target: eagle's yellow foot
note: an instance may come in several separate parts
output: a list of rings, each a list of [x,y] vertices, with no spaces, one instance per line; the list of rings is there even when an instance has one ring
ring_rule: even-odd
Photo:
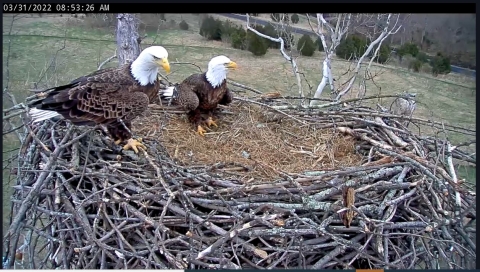
[[[128,140],[126,145],[122,148],[125,150],[134,149],[132,150],[136,153],[138,153],[138,148],[142,148],[142,149],[146,150],[146,146],[140,142],[142,142],[142,139],[140,138],[137,140],[136,140],[132,138]]]
[[[41,92],[37,94],[38,99],[39,98],[43,98],[47,97],[47,94],[45,92]]]
[[[197,129],[197,133],[202,136],[206,136],[203,134],[207,132],[201,125],[198,125]]]
[[[211,125],[215,125],[213,126],[218,127],[218,125],[214,122],[216,121],[213,121],[212,117],[209,117],[206,121],[207,125],[210,127]]]

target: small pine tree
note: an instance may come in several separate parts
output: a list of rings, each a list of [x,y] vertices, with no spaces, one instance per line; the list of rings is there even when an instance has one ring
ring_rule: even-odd
[[[232,21],[228,20],[227,20],[223,22],[221,26],[221,33],[224,34],[230,34],[235,31],[235,26]]]
[[[184,30],[188,30],[189,28],[188,22],[187,24],[185,20],[182,20],[179,24],[180,29]]]
[[[262,28],[256,29],[261,33],[271,37],[276,38],[278,37],[277,31],[275,29],[271,24],[267,24]],[[270,40],[266,40],[270,48],[280,48],[280,44],[276,42]]]
[[[391,50],[388,45],[384,44],[382,44],[379,51],[377,56],[376,58],[376,62],[381,64],[386,63],[390,55]]]
[[[447,74],[451,72],[451,67],[450,60],[448,57],[444,56],[439,52],[432,62],[432,74],[436,76],[439,74]]]
[[[299,15],[295,13],[295,15],[294,13],[291,17],[291,21],[293,24],[297,24],[299,21]]]
[[[402,57],[407,54],[409,54],[413,56],[414,57],[416,57],[419,52],[419,50],[418,46],[412,43],[405,43],[405,44],[401,46],[397,52],[397,54],[401,57]]]
[[[233,31],[230,37],[231,37],[231,44],[233,48],[239,49],[243,50],[246,49],[246,38],[247,34],[243,27],[240,27]]]
[[[219,20],[215,20],[212,16],[208,16],[203,19],[203,20],[201,24],[200,31],[199,30],[200,35],[201,35],[209,40],[221,40],[221,32],[222,22]]]
[[[297,46],[297,50],[300,51],[303,56],[312,56],[316,50],[316,48],[315,44],[310,36],[311,35],[304,34],[299,40]]]
[[[428,62],[428,58],[427,54],[423,52],[419,52],[416,57],[417,59],[423,63],[427,63]]]
[[[323,52],[324,50],[323,44],[320,37],[318,37],[315,43],[315,44],[317,47],[319,51]]]
[[[365,53],[367,46],[367,38],[356,35],[351,35],[346,38],[347,39],[342,39],[336,50],[336,55],[341,58],[348,59],[352,58],[355,59],[359,58],[361,56]]]
[[[247,33],[248,49],[248,50],[254,54],[256,56],[260,56],[265,55],[268,50],[268,45],[265,39],[261,37],[250,31]]]

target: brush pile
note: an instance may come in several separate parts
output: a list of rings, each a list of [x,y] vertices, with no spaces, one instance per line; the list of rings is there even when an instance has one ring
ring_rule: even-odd
[[[405,127],[430,121],[399,116],[365,107],[333,105],[329,108],[305,109],[289,105],[293,101],[263,98],[255,99],[238,98],[231,106],[219,109],[217,124],[204,138],[197,136],[183,113],[157,105],[151,107],[149,116],[135,120],[134,135],[142,138],[148,149],[137,154],[115,146],[102,130],[72,126],[64,121],[46,121],[40,124],[26,124],[29,133],[22,144],[21,155],[13,197],[12,222],[4,243],[9,249],[4,259],[5,267],[80,269],[271,269],[278,268],[335,269],[370,268],[403,269],[435,269],[439,267],[454,269],[471,269],[475,267],[476,197],[473,191],[455,175],[453,161],[464,161],[475,164],[475,158],[452,146],[447,141],[414,134]],[[446,130],[456,128],[431,122],[431,126]]]

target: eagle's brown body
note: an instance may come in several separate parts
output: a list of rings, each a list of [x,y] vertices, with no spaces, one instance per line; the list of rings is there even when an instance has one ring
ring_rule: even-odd
[[[90,125],[101,124],[106,125],[109,132],[115,141],[123,141],[133,137],[117,119],[121,119],[130,130],[131,126],[131,121],[146,110],[150,101],[156,98],[160,84],[158,80],[153,84],[149,84],[145,86],[141,86],[133,77],[130,70],[131,62],[120,67],[104,69],[95,72],[72,81],[70,84],[57,87],[47,90],[48,94],[44,99],[36,102],[32,106],[38,109],[43,110],[55,111],[76,125]]]
[[[201,113],[208,113],[210,117],[213,111],[217,108],[218,104],[227,105],[231,103],[233,99],[232,93],[228,88],[225,79],[218,87],[214,88],[207,80],[205,72],[201,74],[193,74],[187,78],[176,87],[177,94],[174,97],[173,102],[181,106],[186,110],[188,110],[189,120],[197,127],[201,121]]]

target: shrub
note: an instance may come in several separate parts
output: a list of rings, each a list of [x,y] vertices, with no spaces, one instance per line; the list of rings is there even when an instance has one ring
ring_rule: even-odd
[[[236,25],[231,21],[229,20],[225,20],[220,26],[220,30],[221,34],[231,35],[235,30],[236,29]]]
[[[220,25],[221,40],[227,43],[231,43],[231,38],[232,34],[236,31],[236,25],[235,25],[229,20],[225,21]]]
[[[256,29],[263,34],[267,35],[271,37],[276,38],[278,37],[277,31],[275,29],[271,24],[268,24],[262,28]],[[267,40],[267,44],[268,44],[270,48],[280,48],[280,44],[276,42],[269,40]]]
[[[409,70],[411,69],[415,72],[419,72],[423,64],[420,60],[416,59],[414,59],[409,65]]]
[[[268,50],[268,44],[265,39],[261,37],[250,31],[247,31],[247,36],[248,50],[254,54],[256,56],[260,56],[265,55]]]
[[[450,59],[447,57],[442,55],[441,53],[437,53],[437,56],[433,59],[432,64],[432,74],[436,76],[439,74],[447,74],[451,72],[451,68]]]
[[[176,27],[176,23],[175,20],[171,19],[170,21],[170,25],[172,28]]]
[[[209,40],[221,40],[221,31],[222,23],[220,20],[216,20],[212,17],[210,16],[206,16],[202,21],[199,34]]]
[[[419,50],[418,46],[412,43],[407,43],[403,45],[398,49],[397,53],[400,57],[401,59],[404,55],[408,54],[413,55],[411,56],[416,57],[419,52]]]
[[[298,13],[297,15],[296,13],[291,16],[291,21],[293,24],[297,24],[299,22],[299,18]]]
[[[366,37],[362,37],[358,35],[351,35],[346,38],[347,39],[342,39],[336,50],[336,55],[341,58],[348,59],[352,58],[355,59],[359,58],[361,56],[365,53],[367,46],[367,39]]]
[[[230,37],[231,41],[231,46],[234,48],[244,50],[247,48],[246,40],[247,36],[246,30],[242,28],[244,27],[239,27],[241,28],[237,28],[232,32]]]
[[[376,62],[381,64],[386,63],[390,55],[391,51],[390,47],[388,45],[384,44],[382,44],[379,50],[378,54],[376,58]]]
[[[180,29],[184,30],[188,30],[189,28],[188,22],[187,24],[185,20],[182,20],[179,24]]]
[[[300,51],[303,56],[312,56],[316,50],[316,48],[315,44],[310,36],[311,35],[304,34],[299,40],[297,46],[297,50]]]
[[[428,63],[428,57],[426,53],[422,52],[418,52],[416,58],[423,63]]]
[[[321,40],[319,36],[315,42],[315,46],[316,45],[319,51],[323,52],[324,50],[324,48]]]

